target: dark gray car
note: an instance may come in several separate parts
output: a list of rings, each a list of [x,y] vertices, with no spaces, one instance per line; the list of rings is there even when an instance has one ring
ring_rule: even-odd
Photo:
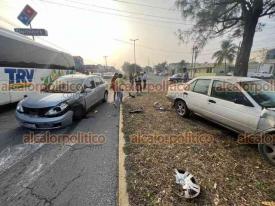
[[[51,129],[64,127],[72,123],[73,120],[80,120],[91,107],[100,101],[105,102],[108,98],[108,85],[101,77],[94,75],[86,75],[77,74],[73,75],[69,75],[61,77],[54,81],[46,92],[41,92],[41,93],[26,97],[18,103],[16,110],[16,117],[21,126],[33,129]]]

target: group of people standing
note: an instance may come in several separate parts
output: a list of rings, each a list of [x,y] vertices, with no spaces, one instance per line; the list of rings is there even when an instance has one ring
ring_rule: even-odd
[[[123,92],[126,85],[125,84],[122,74],[115,73],[111,80],[111,84],[110,88],[114,91],[114,97],[113,95],[114,105],[115,107],[120,106],[118,105],[122,102],[123,96]],[[130,85],[131,87],[131,91],[137,90],[136,91],[137,95],[141,95],[139,94],[146,89],[147,83],[147,74],[146,72],[140,73],[142,72],[138,72],[135,74],[131,73],[129,76]],[[130,91],[129,94],[130,95],[131,95]]]
[[[142,91],[144,91],[146,89],[147,83],[147,74],[145,71],[142,73],[138,72],[135,74],[131,73],[129,76],[129,80],[131,85],[131,90],[134,91],[134,85],[135,83],[135,88],[138,96]]]

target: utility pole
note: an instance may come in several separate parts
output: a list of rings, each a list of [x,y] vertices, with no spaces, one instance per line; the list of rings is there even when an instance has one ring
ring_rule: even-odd
[[[197,46],[193,45],[192,52],[192,61],[191,74],[192,78],[194,74],[194,69],[196,61],[197,55],[198,50],[197,52],[198,49]]]
[[[103,56],[105,60],[105,68],[108,72],[107,65],[107,60],[108,56]]]
[[[134,58],[135,68],[134,72],[136,73],[136,50],[135,52],[136,48],[135,50],[136,46],[135,42],[139,40],[140,39],[131,39],[129,40],[134,42]]]

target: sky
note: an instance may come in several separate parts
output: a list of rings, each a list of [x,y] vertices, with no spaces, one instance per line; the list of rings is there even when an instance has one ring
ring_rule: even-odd
[[[120,68],[125,61],[134,63],[134,46],[130,39],[138,39],[136,42],[136,58],[137,64],[153,66],[161,62],[167,61],[169,63],[178,62],[184,60],[191,63],[193,42],[185,43],[180,42],[175,33],[179,29],[186,30],[190,29],[193,23],[189,20],[183,20],[179,12],[174,5],[175,0],[0,0],[0,26],[12,30],[16,27],[21,29],[26,27],[16,18],[27,3],[35,9],[38,13],[32,22],[32,28],[45,28],[48,32],[49,36],[45,37],[37,37],[35,40],[43,44],[48,45],[77,56],[82,56],[86,64],[105,64],[104,56],[108,56],[107,60],[108,64]],[[272,19],[266,18],[260,21],[266,23],[266,28],[261,32],[256,33],[253,50],[264,48],[275,48],[275,18]],[[222,39],[218,38],[210,41],[198,56],[197,62],[213,62],[212,55],[215,51],[219,49]],[[234,43],[238,44],[240,40],[236,39]]]

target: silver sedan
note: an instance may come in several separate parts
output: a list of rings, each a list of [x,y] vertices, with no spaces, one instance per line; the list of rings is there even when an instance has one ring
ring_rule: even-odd
[[[54,81],[46,91],[44,92],[26,97],[18,103],[16,110],[16,117],[19,123],[24,127],[35,129],[51,129],[64,127],[72,123],[73,120],[80,120],[92,106],[101,101],[106,102],[108,98],[108,85],[101,77],[94,75],[86,75],[77,74],[73,75],[69,75],[63,76]]]

